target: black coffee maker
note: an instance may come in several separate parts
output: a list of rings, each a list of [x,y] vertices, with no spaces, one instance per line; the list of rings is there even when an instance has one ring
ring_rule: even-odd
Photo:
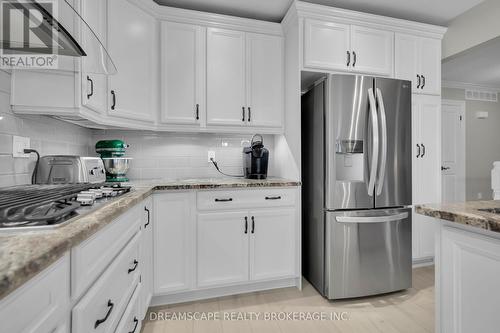
[[[256,133],[252,138],[250,147],[243,147],[243,159],[244,177],[248,179],[266,179],[267,175],[269,155],[268,149],[264,148],[262,135]]]

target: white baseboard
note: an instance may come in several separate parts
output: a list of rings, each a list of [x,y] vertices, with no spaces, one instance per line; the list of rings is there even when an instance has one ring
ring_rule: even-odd
[[[430,266],[434,265],[434,258],[432,257],[429,257],[425,258],[413,259],[413,263],[412,267],[415,268],[421,267]]]
[[[165,295],[159,295],[153,296],[149,307],[180,303],[200,300],[219,297],[267,290],[280,288],[293,287],[301,288],[301,278],[288,278],[283,279],[270,281],[249,283],[241,285],[237,285],[229,286],[198,290],[186,291],[178,293]]]

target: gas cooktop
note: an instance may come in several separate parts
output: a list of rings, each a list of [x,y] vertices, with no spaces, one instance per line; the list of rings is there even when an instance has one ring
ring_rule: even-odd
[[[122,185],[118,183],[105,183],[95,184],[85,183],[80,184],[28,185],[17,186],[0,189],[0,232],[6,230],[17,230],[42,229],[52,228],[64,224],[76,216],[88,213],[107,202],[130,191],[131,187]]]

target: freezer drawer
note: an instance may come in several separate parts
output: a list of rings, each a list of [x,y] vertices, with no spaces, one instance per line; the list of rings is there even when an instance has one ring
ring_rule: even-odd
[[[410,288],[412,283],[411,222],[411,208],[374,210],[339,212],[326,212],[325,283],[325,296],[331,299],[351,298],[390,292]]]

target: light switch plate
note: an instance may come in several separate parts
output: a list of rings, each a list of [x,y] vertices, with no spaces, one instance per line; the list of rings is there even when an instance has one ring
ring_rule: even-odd
[[[28,137],[13,136],[13,141],[12,139],[13,145],[12,149],[13,155],[13,157],[28,158],[29,154],[24,154],[24,149],[29,149],[30,147],[30,138]]]

